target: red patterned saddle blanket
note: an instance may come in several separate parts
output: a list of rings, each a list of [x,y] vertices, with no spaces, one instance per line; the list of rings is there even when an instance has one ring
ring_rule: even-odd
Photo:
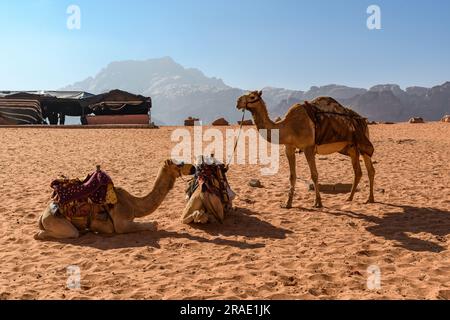
[[[55,213],[57,212],[75,224],[80,229],[88,229],[92,220],[99,218],[103,220],[109,217],[108,211],[117,201],[112,180],[106,172],[102,171],[98,168],[94,173],[88,175],[84,180],[63,178],[54,180],[50,185],[53,190],[52,199],[55,206]]]
[[[64,205],[70,202],[86,199],[90,199],[94,203],[99,204],[104,203],[106,199],[107,189],[109,184],[112,184],[112,179],[104,172],[98,169],[97,171],[87,176],[84,181],[77,179],[70,179],[64,178],[55,180],[51,183],[51,187],[54,191],[52,198],[57,203],[60,205]]]

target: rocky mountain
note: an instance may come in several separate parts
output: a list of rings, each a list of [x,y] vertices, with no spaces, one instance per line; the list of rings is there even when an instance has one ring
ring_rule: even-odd
[[[398,85],[388,85],[376,86],[372,88],[367,92],[361,95],[342,101],[347,105],[373,120],[378,121],[404,121],[412,117],[422,117],[427,120],[437,120],[441,119],[443,115],[450,113],[450,82],[447,82],[442,85],[439,85],[432,88],[414,87],[410,87],[403,90]]]
[[[351,107],[352,109],[368,118],[372,121],[406,121],[404,106],[400,98],[391,91],[387,90],[383,91],[375,91],[369,90],[363,94],[347,99],[341,100],[341,103]]]
[[[245,90],[228,86],[220,79],[206,76],[199,69],[185,68],[169,57],[141,61],[123,61],[111,63],[94,77],[90,77],[82,81],[66,87],[62,90],[80,90],[95,93],[99,93],[115,89],[119,89],[152,97],[153,104],[152,115],[160,124],[179,125],[189,116],[200,118],[206,125],[217,119],[222,117],[233,123],[240,119],[241,115],[235,108],[237,98],[243,94]],[[334,84],[319,87],[315,86],[306,91],[301,91],[270,87],[264,88],[264,98],[268,106],[270,114],[274,117],[284,114],[293,104],[306,100],[311,100],[319,96],[330,96],[372,120],[379,121],[404,121],[413,116],[419,116],[429,120],[438,120],[445,114],[450,114],[450,81],[442,85],[431,88],[411,87],[404,90],[394,84],[377,85],[369,89],[355,88]]]
[[[144,61],[124,61],[111,63],[96,76],[63,88],[63,90],[81,90],[93,93],[99,93],[115,89],[119,89],[134,93],[152,97],[153,106],[152,111],[152,117],[159,120],[160,123],[179,125],[189,116],[196,117],[207,123],[221,117],[235,121],[240,118],[240,114],[234,107],[238,97],[242,94],[242,90],[229,87],[220,79],[207,77],[198,69],[185,68],[168,57],[158,59],[152,59]]]
[[[224,84],[222,80],[215,78],[207,78],[199,69],[185,68],[177,63],[171,57],[164,57],[159,59],[151,59],[144,61],[128,61],[112,62],[97,75],[77,83],[67,88],[85,88],[94,93],[102,92],[113,87],[145,94],[160,94],[167,93],[168,90],[173,90],[181,92],[194,89],[201,90],[207,90],[208,88],[225,89],[230,88]]]
[[[284,90],[284,96],[278,96],[279,103],[270,109],[270,113],[275,116],[279,116],[285,113],[293,104],[307,100],[309,101],[321,96],[330,96],[338,100],[346,100],[354,97],[364,93],[368,90],[365,89],[355,88],[339,85],[328,85],[319,87],[315,86],[311,87],[307,92],[299,91],[290,91],[290,94]],[[264,93],[266,97],[266,92],[264,92]]]
[[[372,121],[386,121],[401,122],[413,117],[422,117],[427,120],[432,121],[441,119],[443,115],[450,114],[450,81],[432,88],[416,87],[409,87],[403,90],[398,85],[392,84],[377,85],[368,90],[349,88],[341,96],[339,91],[334,89],[334,87],[341,87],[332,85],[318,88],[314,87],[302,96],[291,96],[285,99],[281,100],[277,106],[271,110],[271,115],[280,115],[285,113],[293,104],[307,100],[311,100],[319,96],[329,96],[333,97],[341,103],[351,108]]]

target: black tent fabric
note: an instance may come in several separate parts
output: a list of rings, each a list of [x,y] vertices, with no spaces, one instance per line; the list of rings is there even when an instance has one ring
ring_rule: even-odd
[[[0,97],[21,97],[26,96],[47,97],[51,97],[61,99],[81,100],[90,97],[94,96],[94,94],[82,91],[0,91]]]
[[[109,115],[132,114],[147,114],[152,107],[151,98],[140,95],[136,95],[120,90],[114,90],[107,93],[93,96],[82,100],[81,103],[86,113],[92,113],[96,115]]]
[[[8,99],[0,98],[0,117],[5,124],[18,125],[43,124],[44,122],[41,109],[40,102],[36,100],[14,99]]]
[[[27,91],[23,92],[17,91],[0,91],[0,99],[7,101],[11,104],[15,101],[37,101],[40,114],[43,119],[59,114],[76,117],[83,117],[89,114],[102,115],[124,115],[147,114],[152,106],[151,98],[138,95],[119,90],[114,90],[106,93],[95,95],[86,92],[70,91]]]

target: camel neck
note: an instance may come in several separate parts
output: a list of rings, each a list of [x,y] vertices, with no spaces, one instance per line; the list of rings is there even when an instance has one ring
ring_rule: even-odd
[[[154,212],[161,204],[174,185],[177,178],[168,173],[162,168],[159,172],[156,180],[152,189],[150,193],[144,197],[140,199],[141,201],[140,212],[135,213],[135,217],[141,217],[146,216]]]
[[[268,129],[268,130],[272,129],[276,129],[276,125],[270,118],[268,114],[267,108],[264,102],[264,101],[261,100],[260,106],[256,109],[251,111],[254,120],[258,130],[263,129]]]

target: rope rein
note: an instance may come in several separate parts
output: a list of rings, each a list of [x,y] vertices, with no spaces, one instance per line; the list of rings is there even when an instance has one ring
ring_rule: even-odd
[[[241,121],[240,125],[237,139],[236,139],[233,151],[226,165],[226,168],[228,168],[232,160],[233,159],[237,148],[241,133],[244,122],[245,116],[245,109],[243,109],[243,112]]]

